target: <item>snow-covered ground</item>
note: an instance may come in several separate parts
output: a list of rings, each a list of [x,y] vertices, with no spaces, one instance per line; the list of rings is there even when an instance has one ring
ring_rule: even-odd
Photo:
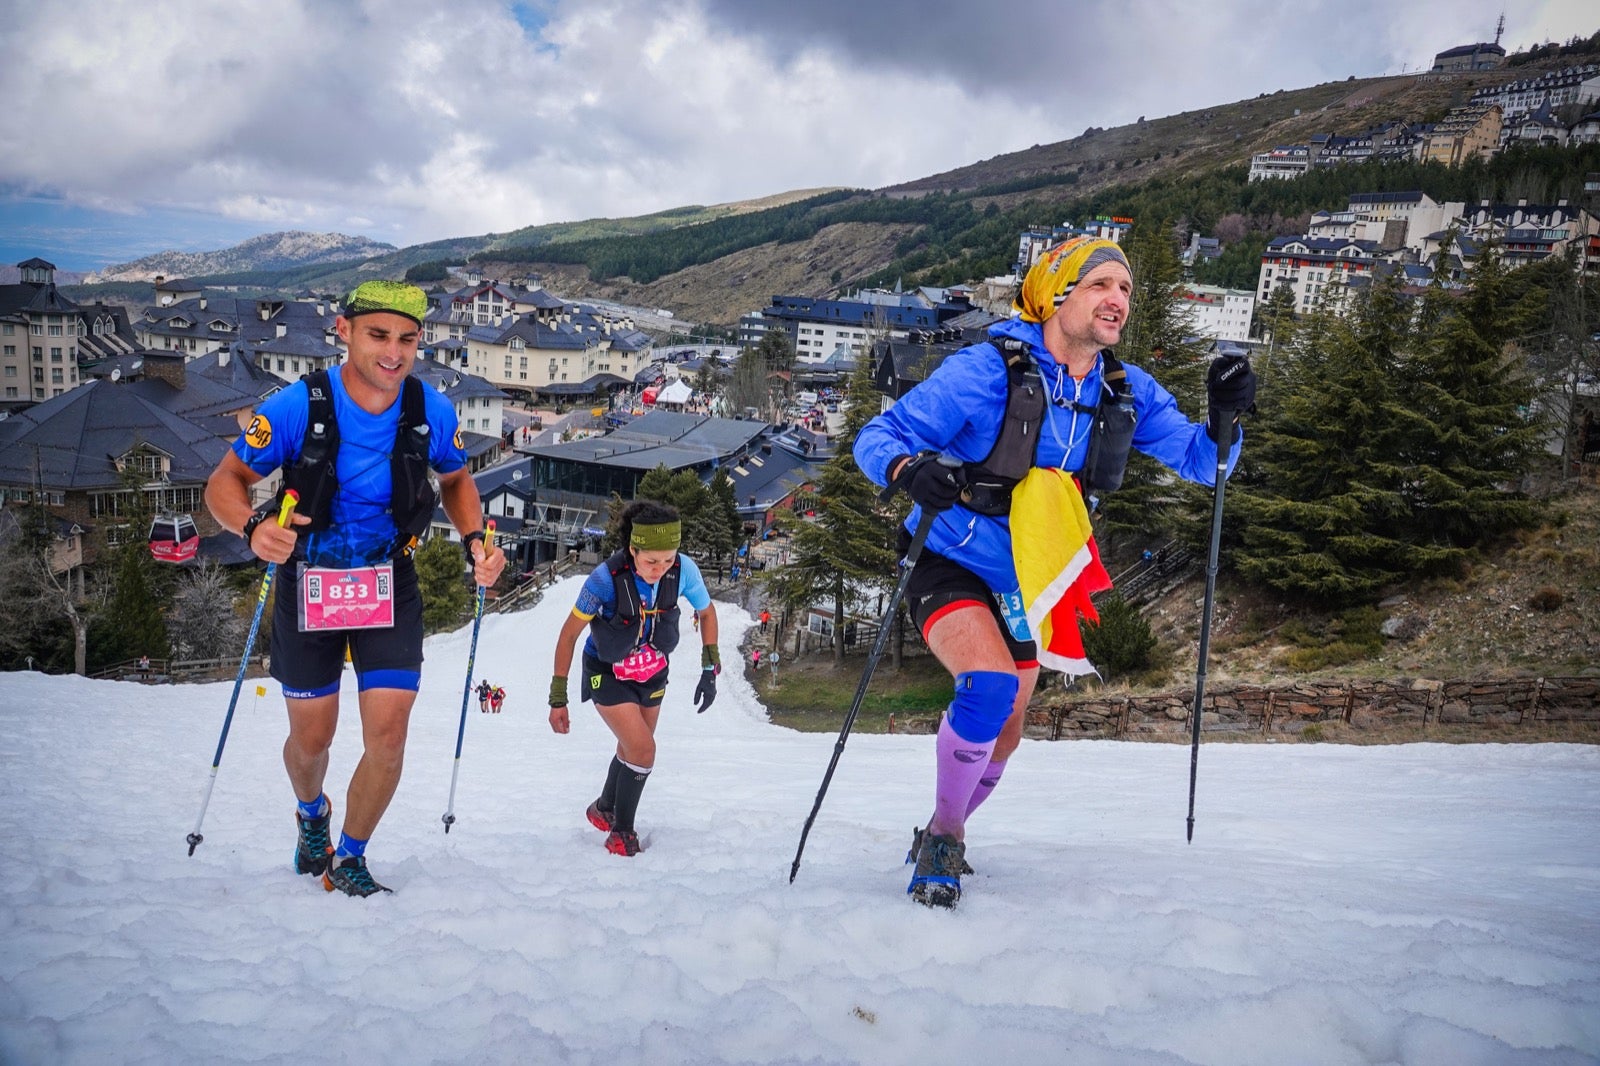
[[[630,860],[608,855],[581,813],[600,785],[613,740],[588,708],[574,708],[572,734],[552,735],[543,708],[553,636],[578,587],[571,578],[533,611],[484,620],[477,671],[509,690],[501,716],[469,711],[452,832],[443,831],[470,630],[431,640],[401,788],[368,852],[374,872],[396,892],[364,901],[329,894],[291,872],[293,805],[281,764],[282,700],[246,684],[196,854],[185,855],[232,683],[165,688],[18,673],[0,678],[0,1063],[255,1062],[1125,1064],[1594,1063],[1600,1052],[1600,749],[1578,746],[1210,746],[1202,748],[1195,842],[1184,844],[1188,747],[1104,742],[1026,742],[995,796],[968,828],[973,875],[955,912],[930,912],[904,896],[909,833],[931,810],[932,737],[852,736],[793,884],[788,866],[835,739],[768,726],[750,687],[730,673],[711,712],[692,713],[694,655],[684,656],[661,720],[658,761],[639,814],[645,852]],[[337,819],[360,739],[351,691],[329,774]],[[723,611],[727,661],[749,620]]]

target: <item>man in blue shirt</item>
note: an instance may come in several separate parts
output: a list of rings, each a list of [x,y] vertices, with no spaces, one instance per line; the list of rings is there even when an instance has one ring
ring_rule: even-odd
[[[422,656],[421,600],[411,553],[437,499],[425,477],[428,467],[438,474],[438,499],[463,539],[477,585],[494,585],[506,563],[503,552],[484,549],[480,499],[465,462],[454,409],[443,395],[410,376],[427,304],[422,290],[401,283],[373,280],[348,294],[335,327],[348,352],[345,364],[296,383],[267,399],[207,482],[206,503],[221,526],[241,532],[256,557],[284,567],[276,591],[271,640],[271,674],[282,684],[290,719],[283,759],[298,802],[296,872],[321,875],[325,889],[359,897],[387,891],[367,870],[364,851],[400,779],[410,713],[419,687]],[[347,651],[358,681],[364,752],[350,780],[338,849],[330,837],[332,806],[322,789],[339,710],[339,687]],[[277,502],[252,510],[250,485],[278,469],[302,497],[289,525],[276,524]]]

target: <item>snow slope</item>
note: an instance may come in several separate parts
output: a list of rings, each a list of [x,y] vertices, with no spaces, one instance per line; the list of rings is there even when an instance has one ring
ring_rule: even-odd
[[[443,830],[470,629],[431,640],[401,788],[368,852],[373,871],[396,892],[364,901],[329,894],[292,872],[292,799],[281,765],[282,701],[246,683],[196,854],[185,854],[232,684],[162,687],[27,674],[0,675],[0,794],[10,824],[0,840],[0,1060],[6,1063],[339,1062],[607,1063],[1299,1063],[1587,1063],[1600,1061],[1600,749],[1578,746],[1211,746],[1202,749],[1195,843],[1184,844],[1188,748],[1111,742],[1026,742],[995,796],[970,824],[966,896],[955,912],[930,912],[904,896],[909,833],[932,809],[932,737],[852,736],[792,886],[788,867],[836,737],[773,728],[741,677],[726,675],[717,705],[697,717],[690,702],[695,656],[680,656],[638,825],[647,850],[632,860],[608,855],[581,813],[600,785],[613,740],[589,708],[574,708],[572,734],[552,735],[543,708],[553,637],[579,585],[570,578],[536,609],[483,622],[477,672],[509,690],[501,716],[469,711],[452,832]],[[329,780],[337,818],[360,741],[350,678]],[[725,660],[750,621],[723,608]]]

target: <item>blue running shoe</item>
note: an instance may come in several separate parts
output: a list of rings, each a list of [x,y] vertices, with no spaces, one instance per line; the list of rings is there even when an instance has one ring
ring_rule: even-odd
[[[961,867],[964,860],[964,843],[950,836],[925,833],[919,834],[915,868],[907,892],[918,902],[931,907],[953,908],[961,897],[960,877]]]

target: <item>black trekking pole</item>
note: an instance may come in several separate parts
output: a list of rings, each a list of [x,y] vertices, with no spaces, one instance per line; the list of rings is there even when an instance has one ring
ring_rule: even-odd
[[[273,581],[277,564],[269,563],[260,584],[257,601],[226,714],[194,829],[187,835],[188,855],[192,857],[198,845],[204,841],[201,829],[215,782],[249,661],[258,633],[264,609]],[[287,490],[277,520],[280,527],[286,525],[299,499],[295,490]]]
[[[476,595],[476,604],[457,739],[447,810],[442,818],[446,834],[456,820],[453,807],[464,736],[464,729],[472,686],[476,650],[486,594],[486,586],[478,585]],[[483,542],[485,558],[492,549],[495,527],[494,520],[489,520],[486,525]]]
[[[1218,411],[1211,414],[1231,417],[1213,417],[1218,426],[1214,439],[1217,449],[1217,467],[1215,477],[1213,512],[1199,645],[1195,695],[1192,714],[1191,753],[1186,841],[1192,842],[1194,826],[1194,809],[1204,692],[1215,586],[1219,565],[1219,552],[1228,457],[1233,429],[1238,412]]]
[[[797,874],[805,844],[860,708],[876,665],[884,649],[891,624],[902,600],[914,567],[936,516],[929,508],[923,508],[907,553],[899,580],[879,625],[878,632],[835,745],[832,755],[812,808],[804,824],[789,878],[791,884]],[[940,464],[958,468],[959,462],[941,457]],[[882,498],[887,498],[891,491],[886,489]]]

